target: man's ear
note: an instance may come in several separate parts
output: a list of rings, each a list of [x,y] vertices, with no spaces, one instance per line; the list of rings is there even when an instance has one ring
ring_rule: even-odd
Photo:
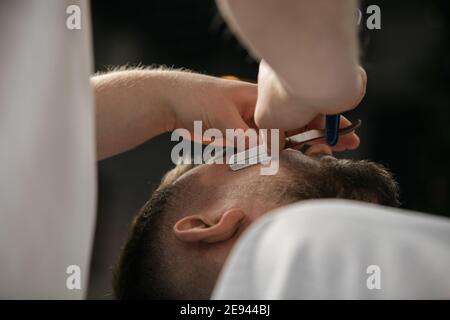
[[[235,208],[225,211],[217,222],[209,221],[205,216],[199,215],[193,215],[185,217],[178,221],[173,228],[175,236],[180,240],[186,242],[204,242],[211,243],[225,241],[232,237],[235,233],[239,226],[241,226],[245,217],[245,213],[240,209]]]

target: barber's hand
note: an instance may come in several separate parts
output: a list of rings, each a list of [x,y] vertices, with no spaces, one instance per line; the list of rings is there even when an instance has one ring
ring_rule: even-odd
[[[173,120],[168,132],[178,128],[184,128],[193,133],[194,126],[194,121],[202,120],[203,130],[211,128],[219,129],[225,138],[226,129],[241,129],[246,130],[250,128],[256,128],[253,118],[257,95],[257,86],[247,82],[223,79],[199,74],[183,72],[173,72],[175,86],[173,91],[170,95],[171,109],[173,112]]]
[[[358,73],[360,77],[359,92],[352,97],[348,97],[342,98],[340,102],[338,97],[331,99],[309,99],[309,97],[296,97],[288,91],[282,81],[272,69],[263,60],[260,65],[258,80],[258,98],[255,111],[255,121],[258,127],[267,129],[276,128],[280,129],[280,148],[283,148],[285,135],[290,135],[304,131],[314,129],[323,129],[325,124],[325,114],[337,114],[354,109],[361,101],[365,94],[367,79],[365,71],[359,66]],[[359,145],[359,137],[354,133],[340,137],[337,145],[333,147],[333,151],[342,151],[348,149],[356,149]],[[345,117],[341,117],[341,127],[348,126],[350,123]],[[323,141],[318,141],[317,143],[323,143]]]
[[[253,118],[257,94],[257,86],[246,82],[228,80],[182,71],[154,69],[156,70],[130,70],[113,72],[96,76],[91,79],[95,91],[96,101],[97,153],[100,160],[131,149],[164,132],[170,132],[178,128],[188,129],[192,134],[194,127],[194,121],[201,120],[203,125],[203,131],[210,128],[215,128],[220,130],[225,138],[226,129],[247,129],[255,126]],[[220,141],[221,145],[227,141]]]

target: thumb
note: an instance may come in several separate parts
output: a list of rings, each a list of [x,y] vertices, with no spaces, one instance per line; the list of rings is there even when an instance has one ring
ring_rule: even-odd
[[[242,117],[238,110],[234,110],[227,119],[226,122],[227,129],[231,129],[233,130],[228,130],[228,134],[226,134],[225,139],[225,144],[228,146],[233,146],[240,151],[254,147],[258,145],[259,141],[258,131],[254,128],[250,127],[247,123]]]

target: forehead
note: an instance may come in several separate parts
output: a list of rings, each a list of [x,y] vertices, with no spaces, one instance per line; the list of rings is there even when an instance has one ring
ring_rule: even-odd
[[[195,182],[207,187],[208,186],[216,186],[219,184],[226,184],[232,182],[258,178],[261,174],[262,165],[260,164],[254,165],[241,170],[235,171],[232,170],[229,165],[223,164],[201,164],[185,173],[176,180],[185,183],[189,183],[195,180]],[[284,175],[287,169],[291,170],[293,169],[301,171],[305,164],[314,160],[298,151],[294,150],[284,150],[280,155],[279,166],[279,170],[273,177]],[[262,176],[268,179],[272,176]]]
[[[176,180],[176,183],[181,183],[189,185],[195,181],[195,184],[207,187],[212,185],[225,184],[236,179],[240,179],[245,176],[255,175],[258,170],[257,166],[250,167],[245,170],[237,171],[232,171],[228,165],[224,164],[201,164],[192,169],[185,173]]]

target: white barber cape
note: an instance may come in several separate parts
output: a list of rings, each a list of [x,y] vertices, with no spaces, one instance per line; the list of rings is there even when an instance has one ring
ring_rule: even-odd
[[[356,202],[337,200],[317,200],[298,203],[275,211],[254,224],[237,243],[225,265],[214,292],[213,299],[450,299],[450,220],[428,215]]]
[[[0,0],[0,295],[0,299],[42,298],[77,299],[84,297],[87,285],[90,255],[95,219],[95,192],[96,188],[95,171],[95,143],[93,97],[89,81],[92,65],[89,14],[88,2],[83,0]],[[81,30],[69,30],[66,26],[67,15],[66,10],[69,5],[78,5],[81,10]],[[69,276],[76,273],[77,266],[81,272],[81,290],[75,279],[69,279],[69,286],[65,285]],[[75,269],[66,268],[75,264]]]

